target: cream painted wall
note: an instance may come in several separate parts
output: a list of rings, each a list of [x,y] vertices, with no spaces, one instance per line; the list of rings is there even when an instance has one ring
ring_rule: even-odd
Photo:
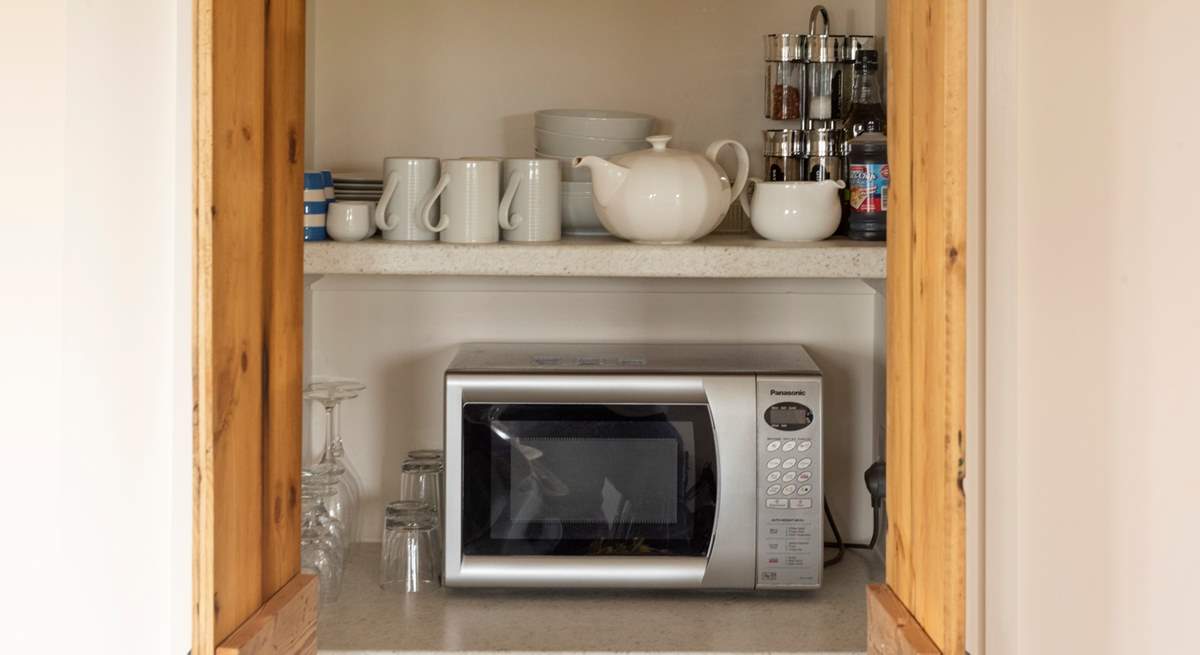
[[[870,503],[862,473],[878,457],[884,416],[876,393],[883,383],[881,340],[875,321],[882,306],[872,288],[858,281],[810,281],[467,279],[386,279],[340,276],[324,278],[312,286],[311,371],[314,375],[349,376],[365,381],[369,389],[345,406],[343,428],[348,456],[365,483],[365,509],[358,523],[362,540],[379,540],[383,504],[398,497],[398,470],[409,449],[438,446],[442,433],[443,372],[458,344],[474,341],[620,342],[800,342],[807,345],[825,375],[825,468],[829,501],[847,540],[866,541],[872,528]],[[315,412],[313,435],[323,435],[319,413]],[[310,451],[316,452],[316,440],[310,440]]]
[[[12,248],[3,258],[3,396],[5,400],[5,511],[1,653],[187,653],[190,637],[191,506],[190,295],[190,1],[133,0],[121,3],[71,2],[4,3],[0,10],[0,67],[7,101],[0,108],[1,178],[6,182],[4,237]]]
[[[1200,98],[1193,68],[1200,55],[1194,27],[1200,20],[1200,4],[1184,1],[989,0],[988,45],[987,483],[988,655],[1059,653],[1125,654],[1187,652],[1195,649],[1194,625],[1200,574],[1196,465],[1200,455],[1196,408],[1200,398],[1200,257],[1200,211],[1191,200],[1200,134],[1188,123]]]
[[[316,0],[310,47],[315,67],[310,89],[310,167],[376,169],[387,155],[425,155],[445,158],[472,155],[532,156],[534,110],[555,107],[615,108],[645,112],[660,118],[659,131],[676,135],[672,145],[699,150],[717,138],[735,138],[751,149],[753,170],[761,174],[761,130],[778,124],[763,118],[763,34],[780,31],[807,32],[810,4],[784,0],[604,0],[593,2],[460,0],[452,3],[435,0]],[[828,0],[834,31],[874,32],[876,0]]]

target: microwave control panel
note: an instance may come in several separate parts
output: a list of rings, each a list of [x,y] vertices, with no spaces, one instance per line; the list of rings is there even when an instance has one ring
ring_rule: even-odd
[[[756,589],[811,589],[820,587],[823,565],[823,489],[821,429],[821,378],[817,376],[758,376],[757,381],[757,540]]]

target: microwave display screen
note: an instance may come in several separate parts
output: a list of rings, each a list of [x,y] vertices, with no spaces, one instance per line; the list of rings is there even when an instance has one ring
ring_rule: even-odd
[[[714,437],[708,407],[701,405],[586,405],[468,403],[463,410],[462,546],[464,555],[707,555],[715,516],[717,480]]]

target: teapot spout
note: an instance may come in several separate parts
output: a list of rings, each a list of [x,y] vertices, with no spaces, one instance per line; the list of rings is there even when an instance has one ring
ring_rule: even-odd
[[[573,168],[586,167],[591,171],[594,199],[602,206],[607,206],[617,191],[625,182],[629,169],[596,156],[586,156],[584,157],[576,157],[573,162]]]

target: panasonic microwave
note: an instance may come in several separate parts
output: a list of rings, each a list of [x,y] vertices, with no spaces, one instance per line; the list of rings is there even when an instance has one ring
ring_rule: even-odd
[[[445,434],[444,583],[451,587],[751,589],[810,589],[820,587],[822,571],[822,375],[800,345],[471,344],[460,347],[445,375]]]

